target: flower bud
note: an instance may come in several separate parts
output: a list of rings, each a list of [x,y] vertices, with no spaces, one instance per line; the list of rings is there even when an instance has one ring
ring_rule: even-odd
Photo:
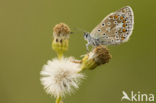
[[[111,56],[107,48],[103,46],[97,46],[97,47],[92,50],[92,51],[85,55],[83,59],[82,60],[82,65],[81,69],[83,70],[84,69],[90,69],[91,70],[96,68],[97,66],[108,63],[111,58]]]
[[[53,49],[57,54],[59,58],[62,58],[63,54],[68,48],[68,41],[70,33],[70,29],[66,24],[62,23],[55,25],[55,27],[53,29],[53,36],[54,38],[52,43],[52,47]]]

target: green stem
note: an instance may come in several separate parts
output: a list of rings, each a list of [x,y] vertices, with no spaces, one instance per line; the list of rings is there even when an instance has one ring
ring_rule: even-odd
[[[56,98],[56,102],[54,103],[60,103],[61,101],[61,97],[60,96]]]
[[[58,59],[62,59],[63,55],[62,51],[61,53],[57,53]]]

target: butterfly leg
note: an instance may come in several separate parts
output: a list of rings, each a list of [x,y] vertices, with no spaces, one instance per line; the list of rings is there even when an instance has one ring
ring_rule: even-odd
[[[93,42],[93,46],[95,47],[99,45],[99,43],[98,39],[95,39]]]
[[[86,47],[87,51],[89,51],[89,48],[88,48],[90,44],[88,43],[87,42]]]
[[[99,46],[100,42],[99,39],[96,39],[94,43],[95,43],[95,46]]]

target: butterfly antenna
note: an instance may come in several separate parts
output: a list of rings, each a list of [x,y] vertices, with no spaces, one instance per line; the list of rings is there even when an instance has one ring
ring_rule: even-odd
[[[84,29],[77,27],[73,26],[72,29],[72,30],[76,31],[73,33],[84,33],[88,32]]]

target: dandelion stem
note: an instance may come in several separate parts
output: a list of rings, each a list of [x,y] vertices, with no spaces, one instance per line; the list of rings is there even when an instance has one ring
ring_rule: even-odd
[[[54,103],[61,103],[61,97],[60,96],[56,98],[56,102]]]

